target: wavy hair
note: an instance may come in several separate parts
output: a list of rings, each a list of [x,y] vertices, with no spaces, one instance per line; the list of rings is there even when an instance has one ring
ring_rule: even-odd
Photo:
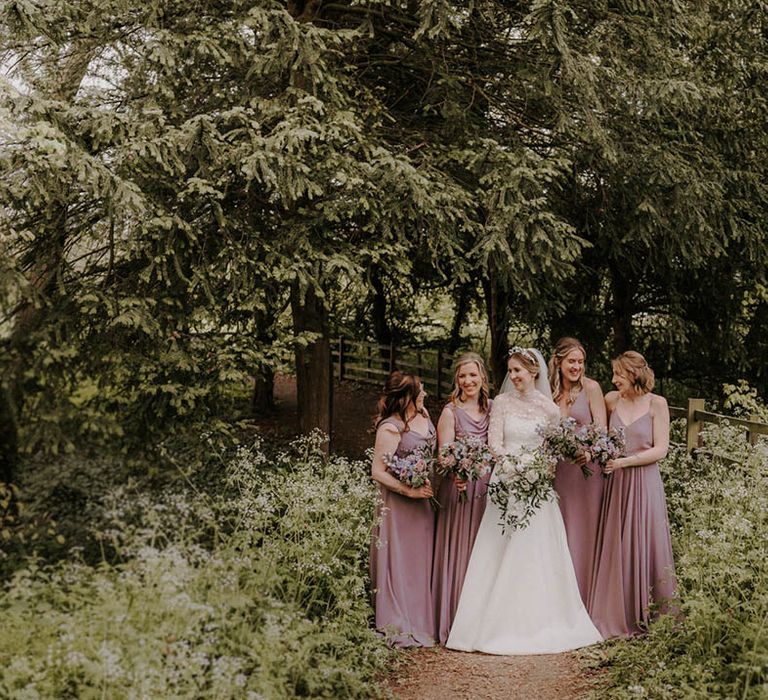
[[[586,363],[587,356],[585,348],[580,341],[572,337],[562,337],[556,343],[551,357],[548,364],[550,385],[554,401],[558,403],[564,393],[561,368],[562,363],[565,358],[572,350],[576,349],[580,350]],[[582,371],[582,376],[570,388],[566,402],[570,407],[575,401],[579,394],[583,389],[583,380],[584,374]]]
[[[467,352],[458,357],[454,365],[454,369],[453,390],[449,397],[449,401],[454,404],[462,400],[462,391],[458,383],[459,373],[463,365],[474,362],[477,365],[481,380],[481,385],[478,400],[478,406],[481,413],[487,412],[489,405],[490,392],[487,371],[483,360],[481,356],[474,352]]]
[[[384,389],[377,406],[378,412],[374,420],[374,427],[378,428],[384,420],[392,416],[398,416],[404,424],[404,431],[409,431],[408,420],[406,410],[411,403],[415,404],[422,387],[421,379],[415,374],[394,369],[389,375],[385,383]]]
[[[631,379],[632,385],[638,394],[646,394],[652,391],[655,384],[655,375],[653,371],[649,366],[643,355],[638,352],[629,350],[621,354],[612,360],[612,365],[614,369],[618,368],[627,376]]]

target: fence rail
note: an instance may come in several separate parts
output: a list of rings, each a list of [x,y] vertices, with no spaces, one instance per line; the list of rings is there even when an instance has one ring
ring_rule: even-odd
[[[365,341],[359,341],[341,337],[332,342],[332,359],[335,378],[340,381],[348,379],[360,382],[382,385],[387,375],[394,369],[412,371],[420,376],[426,389],[434,394],[438,400],[448,396],[452,389],[452,367],[455,359],[453,355],[441,350],[401,348],[392,344],[386,345]],[[686,448],[689,453],[702,446],[701,431],[705,423],[726,423],[745,428],[745,435],[750,444],[755,445],[760,435],[768,436],[768,424],[762,422],[754,415],[747,419],[733,417],[706,411],[704,399],[691,398],[685,407],[670,406],[670,414],[672,418],[686,419]]]
[[[426,389],[435,395],[438,400],[449,395],[452,389],[452,368],[454,356],[442,350],[403,348],[392,344],[386,345],[365,341],[358,341],[342,337],[332,341],[331,359],[335,378],[340,381],[348,379],[360,382],[382,385],[387,375],[394,369],[411,371],[419,375]]]
[[[682,418],[686,420],[686,449],[690,453],[695,449],[702,447],[701,431],[705,423],[719,424],[723,423],[744,428],[746,438],[750,444],[755,445],[760,435],[768,435],[768,424],[760,421],[756,415],[752,415],[749,419],[738,418],[710,412],[705,410],[705,399],[693,398],[688,400],[686,408],[670,406],[670,414],[672,418]]]

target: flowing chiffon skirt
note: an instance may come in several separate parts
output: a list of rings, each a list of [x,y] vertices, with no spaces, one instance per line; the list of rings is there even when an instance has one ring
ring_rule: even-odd
[[[559,504],[566,531],[568,544],[582,600],[586,606],[589,600],[603,495],[604,479],[598,464],[589,464],[593,474],[586,479],[580,467],[570,461],[562,461],[557,464],[554,486],[559,498]],[[582,390],[570,408],[569,416],[575,420],[579,426],[589,425],[593,420],[586,391]]]
[[[588,608],[595,623],[605,637],[629,637],[644,633],[655,612],[665,612],[675,595],[676,582],[665,495],[658,464],[618,469],[606,480],[594,571]],[[632,454],[651,445],[652,426],[651,417],[647,414],[626,427],[627,454]],[[614,411],[611,424],[623,425],[619,415]]]
[[[435,605],[435,618],[439,642],[444,645],[448,638],[460,597],[467,568],[486,505],[488,477],[467,484],[467,501],[463,504],[458,501],[458,492],[451,477],[444,478],[437,495],[442,508],[438,515],[432,580]]]
[[[381,502],[377,514],[378,523],[373,530],[370,551],[370,571],[376,630],[386,638],[388,645],[397,647],[433,646],[435,642],[435,630],[431,583],[435,528],[435,513],[427,499],[413,499],[396,493],[380,485]],[[430,421],[428,434],[424,435],[404,429],[404,424],[398,419],[391,417],[385,420],[396,427],[402,436],[395,455],[403,456],[424,445],[434,446],[435,430]]]

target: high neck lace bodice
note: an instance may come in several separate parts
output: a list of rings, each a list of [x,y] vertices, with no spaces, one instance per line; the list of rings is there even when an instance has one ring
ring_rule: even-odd
[[[491,413],[488,436],[488,443],[492,450],[498,454],[511,454],[524,450],[535,448],[542,440],[536,429],[547,424],[555,424],[559,418],[559,409],[553,402],[538,391],[534,390],[525,394],[514,392],[506,393],[496,397]]]

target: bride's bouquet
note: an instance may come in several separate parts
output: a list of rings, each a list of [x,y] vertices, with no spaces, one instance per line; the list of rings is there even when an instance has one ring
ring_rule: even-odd
[[[443,446],[440,450],[437,471],[443,475],[450,474],[463,481],[475,481],[484,477],[493,469],[495,458],[492,452],[484,440],[475,436],[468,436],[457,438],[452,442]],[[467,503],[467,491],[461,491],[458,498],[459,503]]]
[[[587,464],[594,462],[600,466],[601,470],[610,459],[614,459],[622,455],[624,450],[624,438],[622,430],[609,429],[593,424],[579,426],[572,417],[562,420],[559,424],[546,426],[539,429],[539,433],[543,439],[542,449],[553,461],[565,460],[573,462],[581,455],[585,455],[587,460],[581,467],[582,472],[585,478],[592,477],[593,471]]]
[[[488,493],[490,500],[503,512],[500,524],[504,534],[508,530],[524,529],[529,523],[531,518],[543,503],[553,497],[554,461],[542,448],[507,456],[497,460],[495,474],[498,480],[489,484]]]
[[[419,488],[429,481],[435,467],[435,459],[430,445],[423,445],[400,457],[388,453],[382,456],[388,471],[404,485],[414,488]],[[434,509],[440,505],[435,498],[431,496],[430,502]]]

